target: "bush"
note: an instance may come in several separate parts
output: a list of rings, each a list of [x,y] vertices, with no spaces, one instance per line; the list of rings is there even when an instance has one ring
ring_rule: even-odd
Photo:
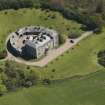
[[[98,63],[101,65],[105,67],[105,51],[100,51],[97,56],[98,56]]]
[[[63,44],[66,40],[64,36],[60,35],[59,36],[59,44]]]
[[[43,82],[43,84],[47,85],[51,84],[51,83],[50,79],[44,79]]]
[[[75,33],[71,33],[73,34],[70,34],[69,38],[72,39],[78,38],[79,36],[79,35]]]
[[[0,52],[0,59],[4,59],[7,55],[7,51],[5,50],[1,51]]]
[[[5,86],[6,85],[0,84],[0,96],[2,96],[6,91],[7,93],[7,90]]]
[[[4,13],[5,15],[9,13],[7,12],[6,10]]]
[[[68,37],[71,39],[74,39],[79,37],[82,33],[80,30],[72,30],[69,35]]]

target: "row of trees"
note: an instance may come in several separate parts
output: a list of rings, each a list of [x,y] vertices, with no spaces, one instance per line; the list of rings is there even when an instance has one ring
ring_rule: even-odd
[[[104,21],[105,19],[105,0],[47,0],[50,2],[45,2],[42,4],[42,8],[49,8],[53,10],[57,10],[61,12],[66,18],[75,20],[86,25],[87,27],[87,29],[92,30],[98,28],[100,31],[105,23]]]
[[[0,10],[7,9],[11,9],[11,8],[15,9],[24,8],[32,7],[33,5],[33,1],[31,0],[0,0]]]
[[[34,7],[46,9],[46,8],[49,9],[60,11],[66,18],[75,20],[84,24],[89,28],[87,29],[93,29],[97,28],[101,29],[103,25],[105,22],[104,23],[105,17],[105,0],[0,0],[0,10],[13,8],[14,9],[25,8]]]

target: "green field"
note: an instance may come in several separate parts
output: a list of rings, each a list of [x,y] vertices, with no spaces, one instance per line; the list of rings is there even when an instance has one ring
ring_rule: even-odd
[[[0,98],[0,105],[105,105],[105,71],[102,71],[98,72],[85,76],[81,78],[67,79],[68,80],[58,81],[57,83],[57,80],[54,84],[47,86],[38,86],[27,89],[24,89],[20,91],[15,93],[11,93],[5,96]]]

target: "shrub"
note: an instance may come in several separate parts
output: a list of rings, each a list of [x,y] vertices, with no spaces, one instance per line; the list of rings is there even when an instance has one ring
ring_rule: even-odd
[[[7,90],[5,86],[6,85],[0,84],[0,96],[2,96],[6,91],[7,93]]]
[[[7,55],[7,51],[5,50],[1,51],[0,52],[0,59],[4,59]]]
[[[8,12],[6,11],[4,12],[5,16]]]
[[[51,83],[50,79],[44,79],[43,82],[43,84],[47,85],[51,84]]]
[[[98,63],[101,65],[105,67],[105,51],[100,51],[97,56],[98,56]]]
[[[64,36],[60,35],[59,36],[59,44],[63,44],[66,40]]]
[[[12,63],[12,66],[10,62],[6,62],[4,72],[2,73],[2,77],[3,83],[6,87],[8,90],[8,91],[12,91],[17,89],[21,87],[29,87],[36,84],[37,83],[38,75],[37,77],[34,71],[32,71],[28,70],[30,71],[27,70],[27,71],[20,70],[22,69],[16,67],[16,64],[14,67]]]
[[[82,32],[79,30],[72,30],[68,36],[70,39],[74,39],[79,37],[80,36]]]
[[[52,69],[52,72],[55,72],[56,70],[57,69]]]

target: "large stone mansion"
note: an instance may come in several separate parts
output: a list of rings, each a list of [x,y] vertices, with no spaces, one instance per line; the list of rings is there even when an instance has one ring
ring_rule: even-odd
[[[49,50],[54,49],[52,48],[57,48],[59,45],[59,38],[58,33],[54,30],[38,26],[27,26],[29,27],[25,27],[20,29],[15,32],[11,33],[9,41],[9,47],[11,50],[15,55],[25,57],[31,59],[38,59],[47,54]]]

